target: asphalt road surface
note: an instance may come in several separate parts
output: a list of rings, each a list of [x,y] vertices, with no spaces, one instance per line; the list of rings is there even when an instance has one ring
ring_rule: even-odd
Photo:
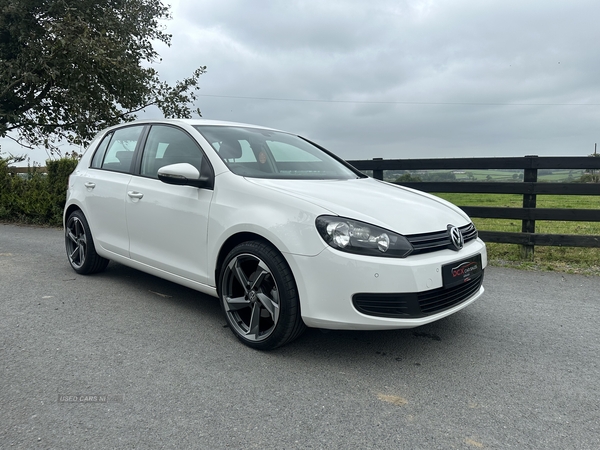
[[[111,448],[302,449],[309,448],[372,449],[596,449],[600,448],[600,277],[517,271],[492,267],[486,271],[486,295],[466,309],[446,319],[417,329],[381,332],[322,331],[311,329],[294,343],[271,352],[257,352],[240,344],[226,327],[217,300],[112,262],[104,273],[85,277],[73,273],[66,260],[61,229],[0,225],[0,448],[103,449]]]

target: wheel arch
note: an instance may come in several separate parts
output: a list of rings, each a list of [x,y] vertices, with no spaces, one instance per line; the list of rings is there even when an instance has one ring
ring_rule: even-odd
[[[296,277],[286,257],[276,245],[268,239],[256,233],[245,231],[247,232],[239,232],[232,235],[224,242],[219,250],[215,265],[215,270],[214,274],[217,293],[220,297],[220,285],[219,281],[221,269],[226,257],[234,247],[244,242],[251,241],[261,241],[270,246],[280,254],[290,269],[294,278],[295,283]]]
[[[82,212],[85,216],[80,206],[76,204],[72,204],[68,205],[64,212],[63,217],[63,228],[66,224],[66,220],[74,211],[78,210]]]

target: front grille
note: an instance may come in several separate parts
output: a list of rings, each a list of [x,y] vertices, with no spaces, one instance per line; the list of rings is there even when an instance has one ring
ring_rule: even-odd
[[[482,284],[483,276],[483,271],[480,276],[462,284],[448,288],[440,288],[417,293],[382,294],[362,293],[354,295],[352,299],[354,307],[361,313],[372,316],[392,318],[416,318],[428,316],[445,310],[455,306],[470,298],[478,292]]]
[[[405,236],[412,245],[414,249],[411,255],[433,252],[452,247],[450,236],[447,230],[429,233],[417,234]],[[474,225],[471,222],[470,224],[460,227],[459,228],[463,236],[464,242],[466,243],[477,238],[478,234]]]

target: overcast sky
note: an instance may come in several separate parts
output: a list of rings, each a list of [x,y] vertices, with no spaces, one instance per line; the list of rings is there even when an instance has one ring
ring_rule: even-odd
[[[209,71],[201,77],[199,106],[204,117],[259,124],[302,134],[347,159],[380,157],[391,158],[547,155],[589,155],[600,140],[600,4],[597,0],[451,0],[297,1],[239,0],[163,0],[172,6],[173,19],[165,24],[173,37],[171,47],[157,46],[163,60],[156,66],[163,78],[171,82],[188,76],[196,66],[206,65]]]

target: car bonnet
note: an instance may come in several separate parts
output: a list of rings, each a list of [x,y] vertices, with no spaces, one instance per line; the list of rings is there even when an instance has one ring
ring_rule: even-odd
[[[368,178],[364,179],[334,180],[291,180],[246,178],[251,182],[262,187],[272,189],[312,203],[337,215],[370,223],[406,235],[444,230],[449,224],[460,226],[470,223],[468,216],[457,207],[439,198],[414,190]]]

